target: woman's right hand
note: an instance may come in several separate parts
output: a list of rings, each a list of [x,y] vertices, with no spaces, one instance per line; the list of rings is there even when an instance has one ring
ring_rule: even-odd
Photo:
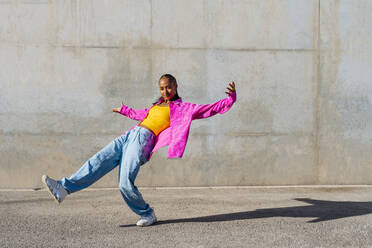
[[[115,112],[120,113],[120,111],[122,107],[117,107],[119,108],[113,108],[112,111]],[[124,105],[123,101],[122,104],[123,105]]]

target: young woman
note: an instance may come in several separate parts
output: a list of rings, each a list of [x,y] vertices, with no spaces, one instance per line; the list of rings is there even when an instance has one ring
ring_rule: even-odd
[[[171,74],[165,74],[160,77],[158,84],[161,96],[150,108],[136,110],[122,104],[121,108],[114,108],[112,111],[126,116],[132,119],[140,121],[139,124],[115,139],[83,164],[81,168],[69,178],[65,177],[57,181],[45,175],[42,176],[42,181],[46,187],[58,203],[61,203],[67,195],[83,189],[89,186],[98,180],[107,173],[119,165],[119,185],[120,191],[125,201],[133,212],[141,216],[140,220],[137,223],[138,226],[147,226],[152,224],[157,221],[154,211],[144,200],[134,183],[141,165],[149,161],[152,154],[161,147],[168,146],[168,158],[181,158],[184,152],[192,120],[206,118],[214,115],[218,113],[223,114],[231,108],[236,99],[235,83],[231,82],[227,88],[228,97],[212,104],[206,104],[206,105],[183,102],[177,92],[177,81]]]

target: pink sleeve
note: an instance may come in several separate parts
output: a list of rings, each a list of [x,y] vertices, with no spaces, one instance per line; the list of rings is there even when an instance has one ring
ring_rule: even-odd
[[[218,101],[214,103],[210,104],[203,105],[201,104],[196,105],[194,109],[193,110],[193,119],[198,119],[207,118],[212,116],[216,114],[222,114],[228,111],[236,100],[236,92],[234,92],[226,98]]]
[[[120,114],[124,115],[131,119],[136,120],[142,120],[146,117],[147,111],[148,113],[149,108],[145,109],[133,109],[127,106],[123,105],[122,106],[120,112]]]

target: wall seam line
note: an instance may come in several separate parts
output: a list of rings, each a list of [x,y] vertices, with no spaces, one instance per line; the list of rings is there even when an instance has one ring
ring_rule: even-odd
[[[318,0],[318,27],[317,48],[317,83],[316,90],[317,88],[316,97],[316,117],[315,122],[316,120],[315,129],[315,160],[317,171],[317,173],[316,184],[320,185],[320,130],[320,104],[321,72],[320,74],[321,66],[320,67],[321,59],[321,47],[320,49],[321,44],[320,40],[321,36],[321,0]]]

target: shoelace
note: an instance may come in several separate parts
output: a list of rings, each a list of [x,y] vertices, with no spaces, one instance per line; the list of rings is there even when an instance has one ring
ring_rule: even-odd
[[[61,193],[60,190],[62,186],[59,184],[57,184],[56,191],[57,189],[57,193],[56,194],[58,199],[60,199],[60,197],[59,193]]]
[[[59,186],[60,186],[58,183],[56,187],[52,185],[49,181],[48,179],[47,182],[47,183],[49,187],[52,191],[52,192],[59,200],[59,196],[58,194]]]
[[[150,216],[142,217],[140,218],[143,220],[149,221],[153,219],[154,219],[151,215]]]
[[[57,192],[58,193],[56,189],[54,188],[52,188],[52,191],[55,196],[57,196]]]

